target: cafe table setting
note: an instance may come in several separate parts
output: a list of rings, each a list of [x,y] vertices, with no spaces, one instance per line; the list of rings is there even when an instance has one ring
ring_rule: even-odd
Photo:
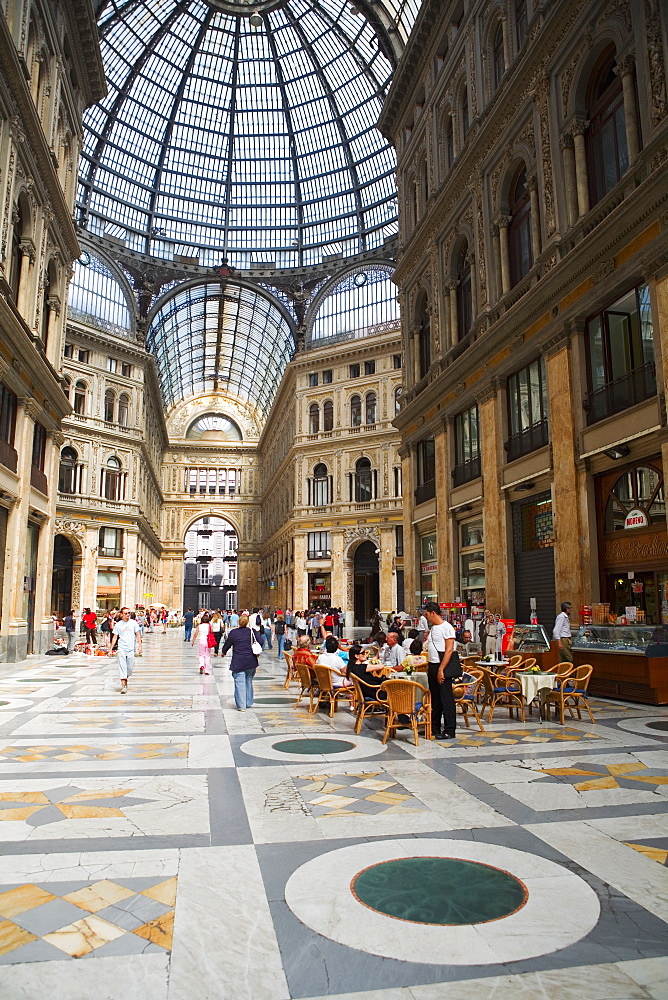
[[[539,671],[518,671],[513,675],[520,683],[525,704],[529,705],[537,697],[539,701],[539,714],[541,724],[545,715],[545,710],[548,694],[554,688],[557,678],[554,673]]]

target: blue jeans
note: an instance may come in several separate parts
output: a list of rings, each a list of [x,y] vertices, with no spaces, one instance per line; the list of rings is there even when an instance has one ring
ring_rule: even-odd
[[[278,652],[277,654],[279,659],[282,658],[283,650],[286,638],[286,634],[278,634],[276,638],[278,646]]]
[[[268,649],[272,649],[272,643],[271,628],[265,628],[264,631],[266,641],[266,645]]]
[[[185,634],[184,641],[190,641],[192,636],[192,631],[193,627],[192,623],[190,624],[185,624]]]
[[[243,709],[250,708],[253,704],[253,678],[256,672],[254,668],[244,671],[239,671],[233,672],[235,703],[238,709]]]

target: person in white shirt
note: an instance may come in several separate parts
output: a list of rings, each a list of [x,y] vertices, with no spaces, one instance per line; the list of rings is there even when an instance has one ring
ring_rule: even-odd
[[[294,621],[294,626],[296,631],[297,637],[304,636],[306,635],[308,628],[308,624],[306,618],[300,613],[296,613]]]
[[[425,615],[426,614],[421,614],[418,620],[417,628],[420,633],[424,641],[428,640],[427,639],[429,628],[429,624]]]
[[[121,616],[119,621],[114,625],[113,632],[115,647],[118,658],[118,667],[121,686],[121,694],[127,694],[127,680],[133,669],[135,656],[135,644],[137,648],[137,652],[141,653],[142,647],[142,641],[139,624],[130,618],[130,608],[124,607],[120,611]]]
[[[438,603],[429,601],[425,607],[425,615],[430,626],[427,649],[428,655],[428,675],[432,709],[432,739],[454,738],[456,730],[456,708],[452,691],[452,677],[445,677],[445,670],[450,666],[454,671],[459,662],[458,655],[454,649],[456,636],[453,626],[442,618]],[[441,732],[441,717],[445,721]]]
[[[402,645],[399,642],[399,637],[397,633],[390,631],[387,635],[386,642],[380,650],[380,659],[383,666],[388,666],[398,670],[405,656],[405,652]]]
[[[553,633],[553,639],[558,641],[561,661],[566,662],[573,662],[573,656],[571,647],[572,639],[571,627],[569,618],[572,606],[570,602],[563,602],[561,605],[561,612],[556,618]]]
[[[352,685],[352,681],[345,677],[340,675],[345,669],[345,663],[338,653],[339,644],[337,639],[330,635],[326,639],[324,644],[325,648],[319,655],[315,662],[315,666],[324,666],[338,672],[332,674],[332,684],[334,688]]]
[[[417,629],[410,629],[407,636],[404,640],[402,644],[404,651],[406,656],[410,655],[411,650],[410,648],[413,642],[418,637],[422,643],[423,639],[423,635],[419,633]]]

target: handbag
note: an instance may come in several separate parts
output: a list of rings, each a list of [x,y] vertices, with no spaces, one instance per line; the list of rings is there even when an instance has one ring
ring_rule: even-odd
[[[292,649],[293,647],[292,641],[288,638],[286,638],[283,647],[284,651],[288,651]]]
[[[454,649],[444,671],[444,678],[457,678],[462,676],[463,670],[459,659],[459,655]]]
[[[208,648],[214,648],[216,645],[216,639],[214,633],[210,630],[207,635],[207,644]]]
[[[254,655],[259,656],[262,652],[263,647],[257,639],[256,639],[254,630],[251,627],[251,650]]]

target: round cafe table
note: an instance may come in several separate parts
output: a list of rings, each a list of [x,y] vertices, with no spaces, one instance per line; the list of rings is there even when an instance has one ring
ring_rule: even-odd
[[[504,659],[502,660],[492,660],[484,661],[486,660],[476,661],[477,666],[493,670],[494,672],[498,672],[500,668],[506,666],[510,663],[510,659]]]
[[[537,697],[539,701],[539,709],[540,723],[542,724],[545,712],[549,691],[553,689],[557,678],[556,674],[547,672],[533,673],[519,671],[515,673],[515,679],[519,680],[522,690],[522,694],[526,705],[530,704]]]

